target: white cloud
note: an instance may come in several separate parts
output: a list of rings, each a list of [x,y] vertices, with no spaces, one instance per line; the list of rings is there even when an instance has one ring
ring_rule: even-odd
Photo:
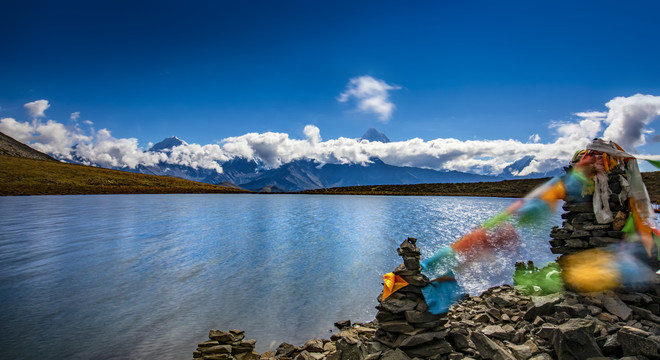
[[[0,132],[1,132],[11,137],[20,142],[27,143],[31,140],[33,128],[30,124],[18,122],[12,118],[4,118],[0,120]]]
[[[346,102],[353,97],[356,101],[359,110],[366,113],[373,113],[377,115],[379,120],[383,122],[387,122],[391,119],[393,110],[395,109],[395,105],[389,100],[389,91],[401,89],[401,87],[388,84],[382,80],[373,78],[373,77],[366,75],[350,79],[345,90],[339,96],[338,101]]]
[[[169,153],[151,152],[141,149],[136,138],[116,139],[106,128],[96,131],[92,128],[85,132],[76,126],[66,126],[53,120],[42,123],[37,119],[32,122],[19,122],[12,118],[0,119],[0,131],[43,151],[58,155],[60,158],[81,160],[85,163],[118,168],[134,168],[140,165],[149,166],[161,162],[223,171],[220,164],[233,158],[240,157],[259,160],[266,168],[276,168],[293,160],[310,159],[320,163],[351,164],[369,164],[372,158],[379,158],[391,165],[420,167],[441,170],[452,170],[497,175],[507,166],[526,156],[534,156],[534,160],[525,168],[520,171],[519,176],[540,173],[566,165],[576,150],[584,148],[594,137],[601,136],[604,126],[606,135],[621,124],[618,141],[628,150],[621,139],[644,140],[645,128],[660,111],[658,97],[637,95],[629,98],[616,98],[607,103],[609,112],[587,112],[575,113],[579,118],[573,121],[552,123],[549,128],[554,133],[545,137],[555,139],[543,144],[538,134],[533,134],[526,140],[505,139],[483,140],[465,140],[442,138],[427,141],[417,138],[404,141],[385,143],[343,138],[323,140],[319,128],[309,124],[303,128],[304,139],[292,139],[288,134],[274,132],[252,133],[224,139],[218,144],[203,145],[195,144],[185,144],[175,147]],[[642,124],[642,128],[627,125]]]
[[[71,112],[70,119],[74,121],[75,121],[79,119],[80,117],[80,112],[73,112],[72,114]]]
[[[591,111],[587,111],[589,112],[578,112],[573,114],[575,115],[582,118],[594,120],[605,120],[607,116],[608,112]]]
[[[609,101],[606,105],[609,109],[606,120],[609,125],[602,135],[606,138],[616,142],[625,149],[631,150],[643,145],[646,143],[646,135],[653,132],[645,127],[660,115],[660,96],[637,94],[629,97],[617,97]]]
[[[41,99],[43,100],[39,100],[24,104],[24,107],[29,115],[33,118],[38,118],[45,117],[45,112],[50,106],[49,101]]]
[[[321,141],[320,130],[319,128],[313,125],[306,125],[303,130],[304,134],[312,145],[315,145]]]
[[[92,121],[88,120],[84,120],[83,123],[89,125],[93,125],[94,123]]]

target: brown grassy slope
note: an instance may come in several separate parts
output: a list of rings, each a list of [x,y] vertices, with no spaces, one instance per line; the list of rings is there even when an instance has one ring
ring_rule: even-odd
[[[507,180],[497,182],[453,183],[420,184],[410,185],[379,185],[342,187],[303,191],[303,193],[316,194],[391,195],[423,195],[446,196],[469,196],[492,197],[523,197],[534,189],[548,180],[548,178],[535,179]],[[660,202],[660,172],[650,172],[642,174],[643,178],[652,201]]]
[[[80,165],[69,164],[53,161],[35,160],[4,155],[0,155],[0,195],[52,195],[75,194],[126,194],[149,193],[241,193],[246,191],[227,187],[196,182],[182,179],[160,176],[139,174]]]

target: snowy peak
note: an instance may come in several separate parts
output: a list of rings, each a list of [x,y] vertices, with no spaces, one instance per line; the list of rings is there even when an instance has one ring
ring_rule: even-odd
[[[514,162],[508,166],[504,168],[502,175],[509,176],[516,176],[528,166],[529,166],[533,159],[534,161],[534,156],[529,155],[522,158]]]
[[[188,144],[184,141],[180,139],[175,136],[172,136],[161,141],[151,147],[148,151],[159,152],[168,151],[172,149],[174,147],[181,145],[186,145]]]
[[[389,143],[390,139],[383,133],[374,128],[369,128],[364,134],[360,140],[367,140],[371,142],[377,141],[380,142],[385,143]]]

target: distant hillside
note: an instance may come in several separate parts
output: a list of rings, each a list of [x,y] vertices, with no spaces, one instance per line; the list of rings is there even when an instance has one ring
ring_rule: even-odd
[[[0,155],[5,155],[38,160],[45,160],[56,161],[55,159],[48,155],[38,151],[25,144],[24,144],[1,132],[0,133]]]
[[[417,184],[411,185],[393,185],[359,186],[340,187],[304,191],[301,193],[310,194],[362,195],[423,195],[446,196],[468,196],[491,197],[523,197],[540,185],[546,182],[549,178],[508,180],[494,182],[452,183]],[[660,202],[660,171],[641,173],[652,202]]]
[[[309,194],[329,194],[346,195],[350,194],[359,195],[421,195],[444,196],[469,196],[492,197],[521,197],[525,195],[536,187],[548,180],[548,178],[535,179],[507,180],[494,182],[448,183],[416,184],[406,185],[385,185],[363,186],[355,186],[341,187],[303,191],[302,193]]]
[[[54,161],[37,160],[5,155],[0,155],[0,195],[53,195],[76,194],[127,194],[150,193],[239,193],[247,191],[228,187],[195,182],[182,179],[151,175],[147,175],[80,165],[62,163]]]

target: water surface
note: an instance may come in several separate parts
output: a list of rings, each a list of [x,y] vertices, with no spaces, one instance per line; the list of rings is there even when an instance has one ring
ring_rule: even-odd
[[[205,340],[209,329],[244,329],[248,338],[256,338],[259,352],[275,347],[284,341],[298,345],[313,337],[330,338],[335,320],[373,321],[383,273],[392,271],[401,261],[395,250],[407,236],[417,237],[424,257],[450,243],[482,221],[503,209],[514,200],[495,198],[219,194],[183,195],[117,195],[0,197],[0,350],[5,358],[88,359],[92,358],[141,359],[151,358],[170,359],[190,358],[197,343]],[[547,244],[550,227],[561,223],[558,215],[533,229],[520,229],[524,247],[517,253],[493,260],[458,276],[472,294],[509,280],[515,260],[533,260],[541,265],[554,259]]]

